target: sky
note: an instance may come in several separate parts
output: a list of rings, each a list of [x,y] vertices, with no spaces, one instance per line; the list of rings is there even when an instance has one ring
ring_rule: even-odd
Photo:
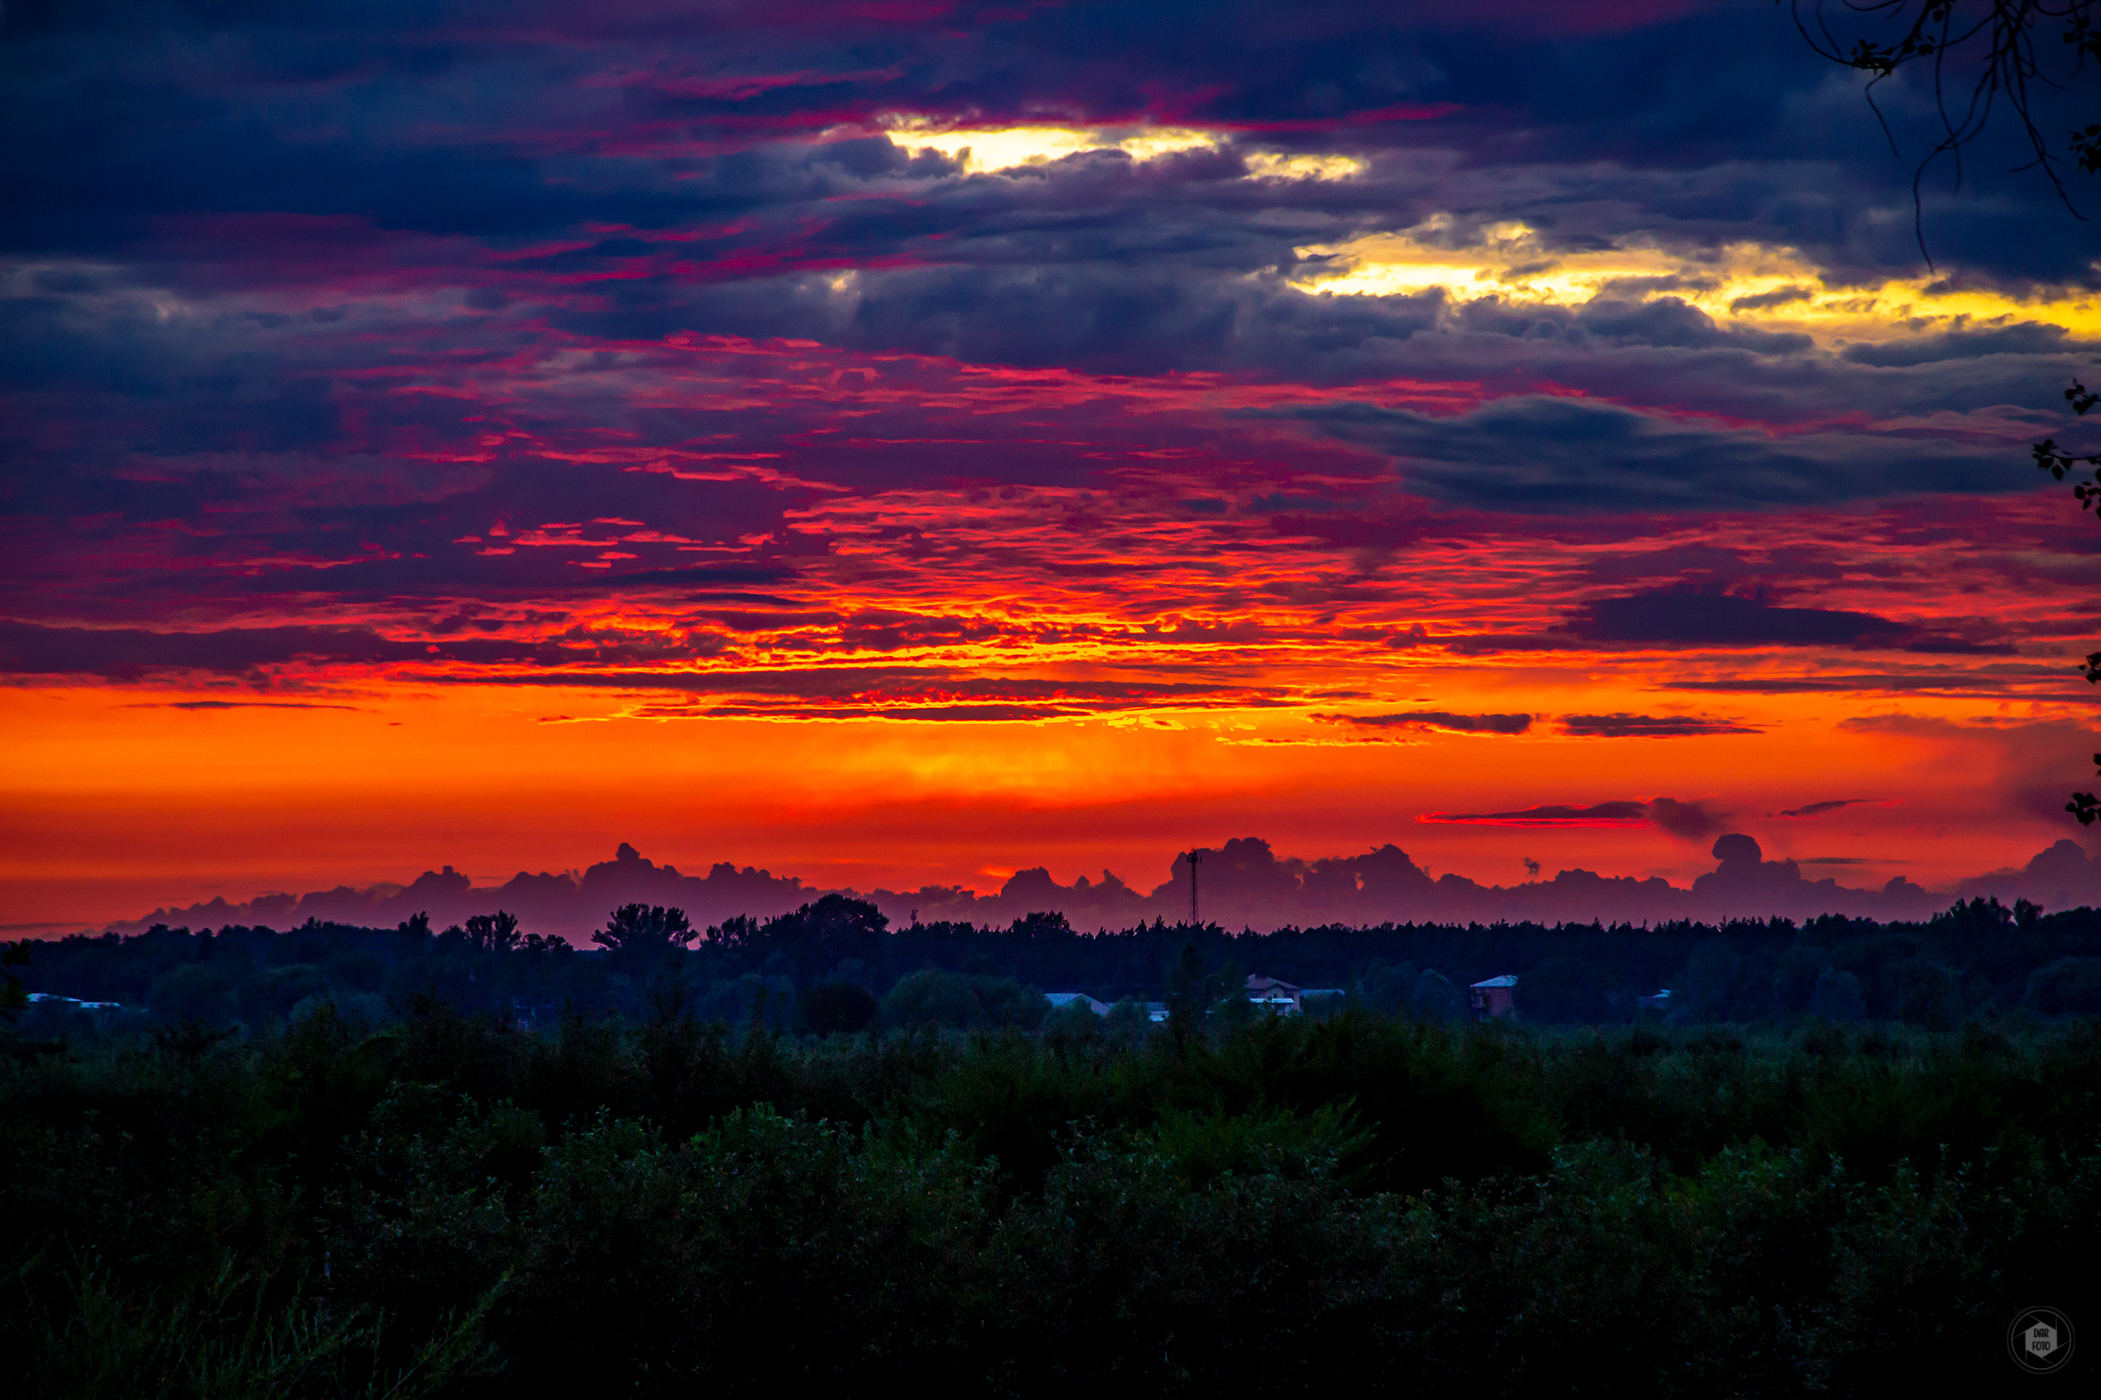
[[[1182,850],[1258,837],[1281,858],[1356,858],[1392,844],[1424,871],[1507,888],[1575,869],[1689,887],[1734,832],[1809,880],[1945,891],[2085,833],[2060,808],[2090,772],[2097,522],[2029,463],[2033,440],[2101,447],[2061,398],[2073,376],[2101,377],[2101,233],[2060,204],[2004,127],[1912,186],[1931,137],[1929,89],[1900,75],[1868,107],[1859,76],[1821,61],[1765,0],[1430,4],[941,2],[36,3],[0,11],[0,291],[0,924],[75,928],[205,900],[408,881],[444,862],[481,886],[608,861],[621,841],[688,869],[755,865],[826,888],[999,892],[1020,870],[1161,886]],[[2094,91],[2091,72],[2038,109],[2053,131]],[[2069,193],[2101,221],[2101,179],[2072,170]]]

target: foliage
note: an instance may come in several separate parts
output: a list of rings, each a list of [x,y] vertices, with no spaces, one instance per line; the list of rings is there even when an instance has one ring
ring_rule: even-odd
[[[491,1395],[561,1386],[649,1394],[888,1389],[902,1368],[932,1390],[1051,1396],[1082,1386],[1179,1396],[1292,1394],[1398,1375],[1420,1394],[1852,1395],[2003,1388],[2005,1320],[2036,1296],[2076,1312],[2093,1301],[2088,1264],[2101,1232],[2101,1030],[2077,1020],[1954,1031],[1807,1024],[1758,1032],[1637,1025],[1566,1031],[1429,1023],[1362,1010],[1140,1036],[1058,1040],[1015,1029],[794,1037],[696,1022],[693,999],[666,988],[642,1022],[568,1016],[539,1031],[427,1000],[376,1030],[319,1010],[267,1035],[161,1038],[0,1062],[0,1279],[21,1343],[0,1354],[0,1386],[13,1394]],[[1917,959],[1896,963],[1895,997],[1946,985]],[[2088,986],[2092,969],[2051,962],[2038,986]]]
[[[699,935],[681,909],[633,903],[615,908],[603,929],[593,933],[591,940],[615,954],[638,958],[657,958],[691,942]]]

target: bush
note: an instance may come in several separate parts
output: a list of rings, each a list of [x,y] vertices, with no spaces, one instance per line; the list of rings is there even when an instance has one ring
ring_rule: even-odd
[[[1809,1008],[1813,1014],[1827,1021],[1842,1023],[1856,1022],[1866,1018],[1866,1004],[1858,979],[1852,972],[1828,967],[1818,978]]]
[[[1465,997],[1451,980],[1435,969],[1425,969],[1416,980],[1407,1003],[1408,1016],[1434,1024],[1457,1024],[1466,1020],[1469,1013]]]
[[[876,998],[864,988],[853,984],[832,982],[816,984],[804,990],[797,1002],[800,1028],[815,1034],[857,1033],[866,1029],[873,1023],[878,1009]]]
[[[1912,958],[1896,965],[1890,972],[1894,990],[1894,1008],[1898,1017],[1906,1022],[1932,1030],[1950,1030],[1961,1021],[1963,1006],[1961,987],[1954,973],[1940,964]]]
[[[2101,958],[2081,957],[2061,959],[2035,971],[2028,979],[2023,1005],[2047,1015],[2101,1015]]]
[[[928,968],[902,978],[882,1001],[883,1024],[894,1027],[930,1025],[961,1029],[1007,1026],[1033,1028],[1040,1024],[1048,1008],[1040,993],[1009,978],[974,976]]]

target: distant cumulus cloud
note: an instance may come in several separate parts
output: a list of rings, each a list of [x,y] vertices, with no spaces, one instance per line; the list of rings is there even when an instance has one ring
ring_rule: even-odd
[[[1700,840],[1723,829],[1728,814],[1712,811],[1700,802],[1684,802],[1660,796],[1648,804],[1648,816],[1653,824],[1672,835],[1689,840]]]

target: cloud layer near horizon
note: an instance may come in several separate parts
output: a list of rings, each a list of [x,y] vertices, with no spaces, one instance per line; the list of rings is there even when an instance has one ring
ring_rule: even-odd
[[[1949,891],[1929,891],[1900,876],[1873,890],[1803,876],[1800,865],[1850,864],[1843,859],[1765,860],[1755,840],[1735,834],[1715,843],[1717,867],[1682,887],[1657,878],[1610,877],[1577,868],[1515,886],[1486,886],[1451,873],[1435,879],[1390,842],[1363,855],[1307,859],[1277,856],[1265,840],[1240,837],[1200,854],[1199,918],[1229,928],[1310,927],[1326,923],[1643,922],[1836,915],[1893,920],[1924,919],[1961,897],[2030,898],[2047,909],[2101,901],[2101,866],[2071,841],[2060,841],[2019,867],[1973,877]],[[555,933],[585,947],[610,910],[631,901],[679,907],[701,928],[739,916],[772,917],[834,892],[872,900],[893,923],[949,921],[999,927],[1038,913],[1058,913],[1080,930],[1125,928],[1156,919],[1186,921],[1190,905],[1189,864],[1178,855],[1165,880],[1146,891],[1107,871],[1060,885],[1042,866],[1018,871],[988,896],[958,886],[829,891],[793,876],[718,861],[705,876],[689,876],[622,843],[613,859],[563,874],[521,872],[499,885],[478,886],[448,864],[409,883],[263,896],[238,905],[217,900],[110,925],[133,934],[154,924],[291,926],[310,920],[384,926],[422,913],[438,927],[502,909],[521,916],[530,931]]]

